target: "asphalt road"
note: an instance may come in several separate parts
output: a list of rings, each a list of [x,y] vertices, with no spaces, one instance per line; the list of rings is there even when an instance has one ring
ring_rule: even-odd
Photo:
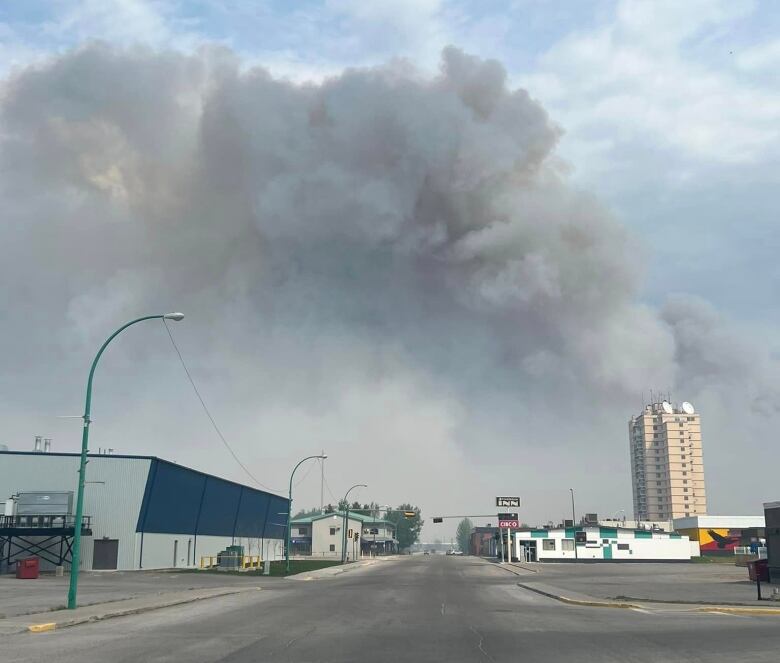
[[[360,662],[435,661],[448,662],[523,661],[666,662],[777,661],[780,648],[780,617],[628,610],[569,606],[517,587],[518,577],[474,557],[419,556],[397,561],[382,562],[332,578],[271,584],[258,591],[47,633],[9,636],[0,640],[2,662],[173,662]]]

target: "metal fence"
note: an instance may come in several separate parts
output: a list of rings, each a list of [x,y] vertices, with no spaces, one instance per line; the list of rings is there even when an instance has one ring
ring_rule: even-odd
[[[763,546],[755,548],[755,552],[748,546],[743,546],[739,547],[734,547],[734,555],[740,555],[755,556],[759,559],[767,559],[767,548]]]

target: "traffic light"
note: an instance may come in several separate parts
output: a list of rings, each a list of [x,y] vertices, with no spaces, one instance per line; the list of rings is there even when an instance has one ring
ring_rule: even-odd
[[[403,514],[404,518],[408,519],[413,518],[417,515],[415,511],[404,511]]]
[[[434,517],[433,519],[433,523],[442,523],[443,521],[443,517]]]

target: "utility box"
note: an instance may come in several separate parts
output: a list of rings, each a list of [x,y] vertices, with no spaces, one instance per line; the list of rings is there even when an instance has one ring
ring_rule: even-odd
[[[749,574],[749,579],[753,582],[759,580],[763,582],[769,582],[768,560],[765,559],[751,560],[747,563]]]
[[[17,560],[16,575],[16,579],[37,579],[39,576],[39,565],[40,561],[38,557],[29,557]]]

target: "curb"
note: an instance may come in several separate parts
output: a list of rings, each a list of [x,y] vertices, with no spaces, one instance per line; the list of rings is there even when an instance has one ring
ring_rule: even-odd
[[[575,599],[547,592],[538,588],[520,583],[516,584],[521,588],[567,604],[589,607],[628,609],[642,609],[642,607],[636,604],[619,602],[607,602]]]
[[[567,604],[588,607],[646,610],[645,607],[637,604],[622,602],[609,602],[575,599],[551,593],[532,586],[516,583],[519,587]],[[780,615],[780,608],[744,607],[709,605],[685,610],[680,612],[724,613],[740,615],[771,616]],[[673,605],[686,605],[677,603]]]
[[[36,623],[26,626],[20,625],[17,630],[5,632],[1,635],[9,635],[26,632],[35,633],[48,632],[87,623],[91,623],[119,617],[146,613],[157,610],[210,599],[233,595],[245,592],[251,589],[260,590],[260,586],[251,588],[241,588],[231,589],[220,593],[203,596],[187,597],[152,605],[111,610],[101,614],[89,614],[72,618],[66,618],[59,621],[43,623]]]
[[[724,606],[711,606],[709,607],[696,608],[695,612],[716,613],[723,613],[741,615],[767,616],[780,615],[780,608],[744,608]]]
[[[307,572],[303,572],[284,577],[283,580],[309,581],[323,579],[333,578],[345,573],[376,564],[378,560],[373,559],[371,560],[363,560],[359,562],[355,562],[344,565],[335,565],[331,567],[327,567]]]

